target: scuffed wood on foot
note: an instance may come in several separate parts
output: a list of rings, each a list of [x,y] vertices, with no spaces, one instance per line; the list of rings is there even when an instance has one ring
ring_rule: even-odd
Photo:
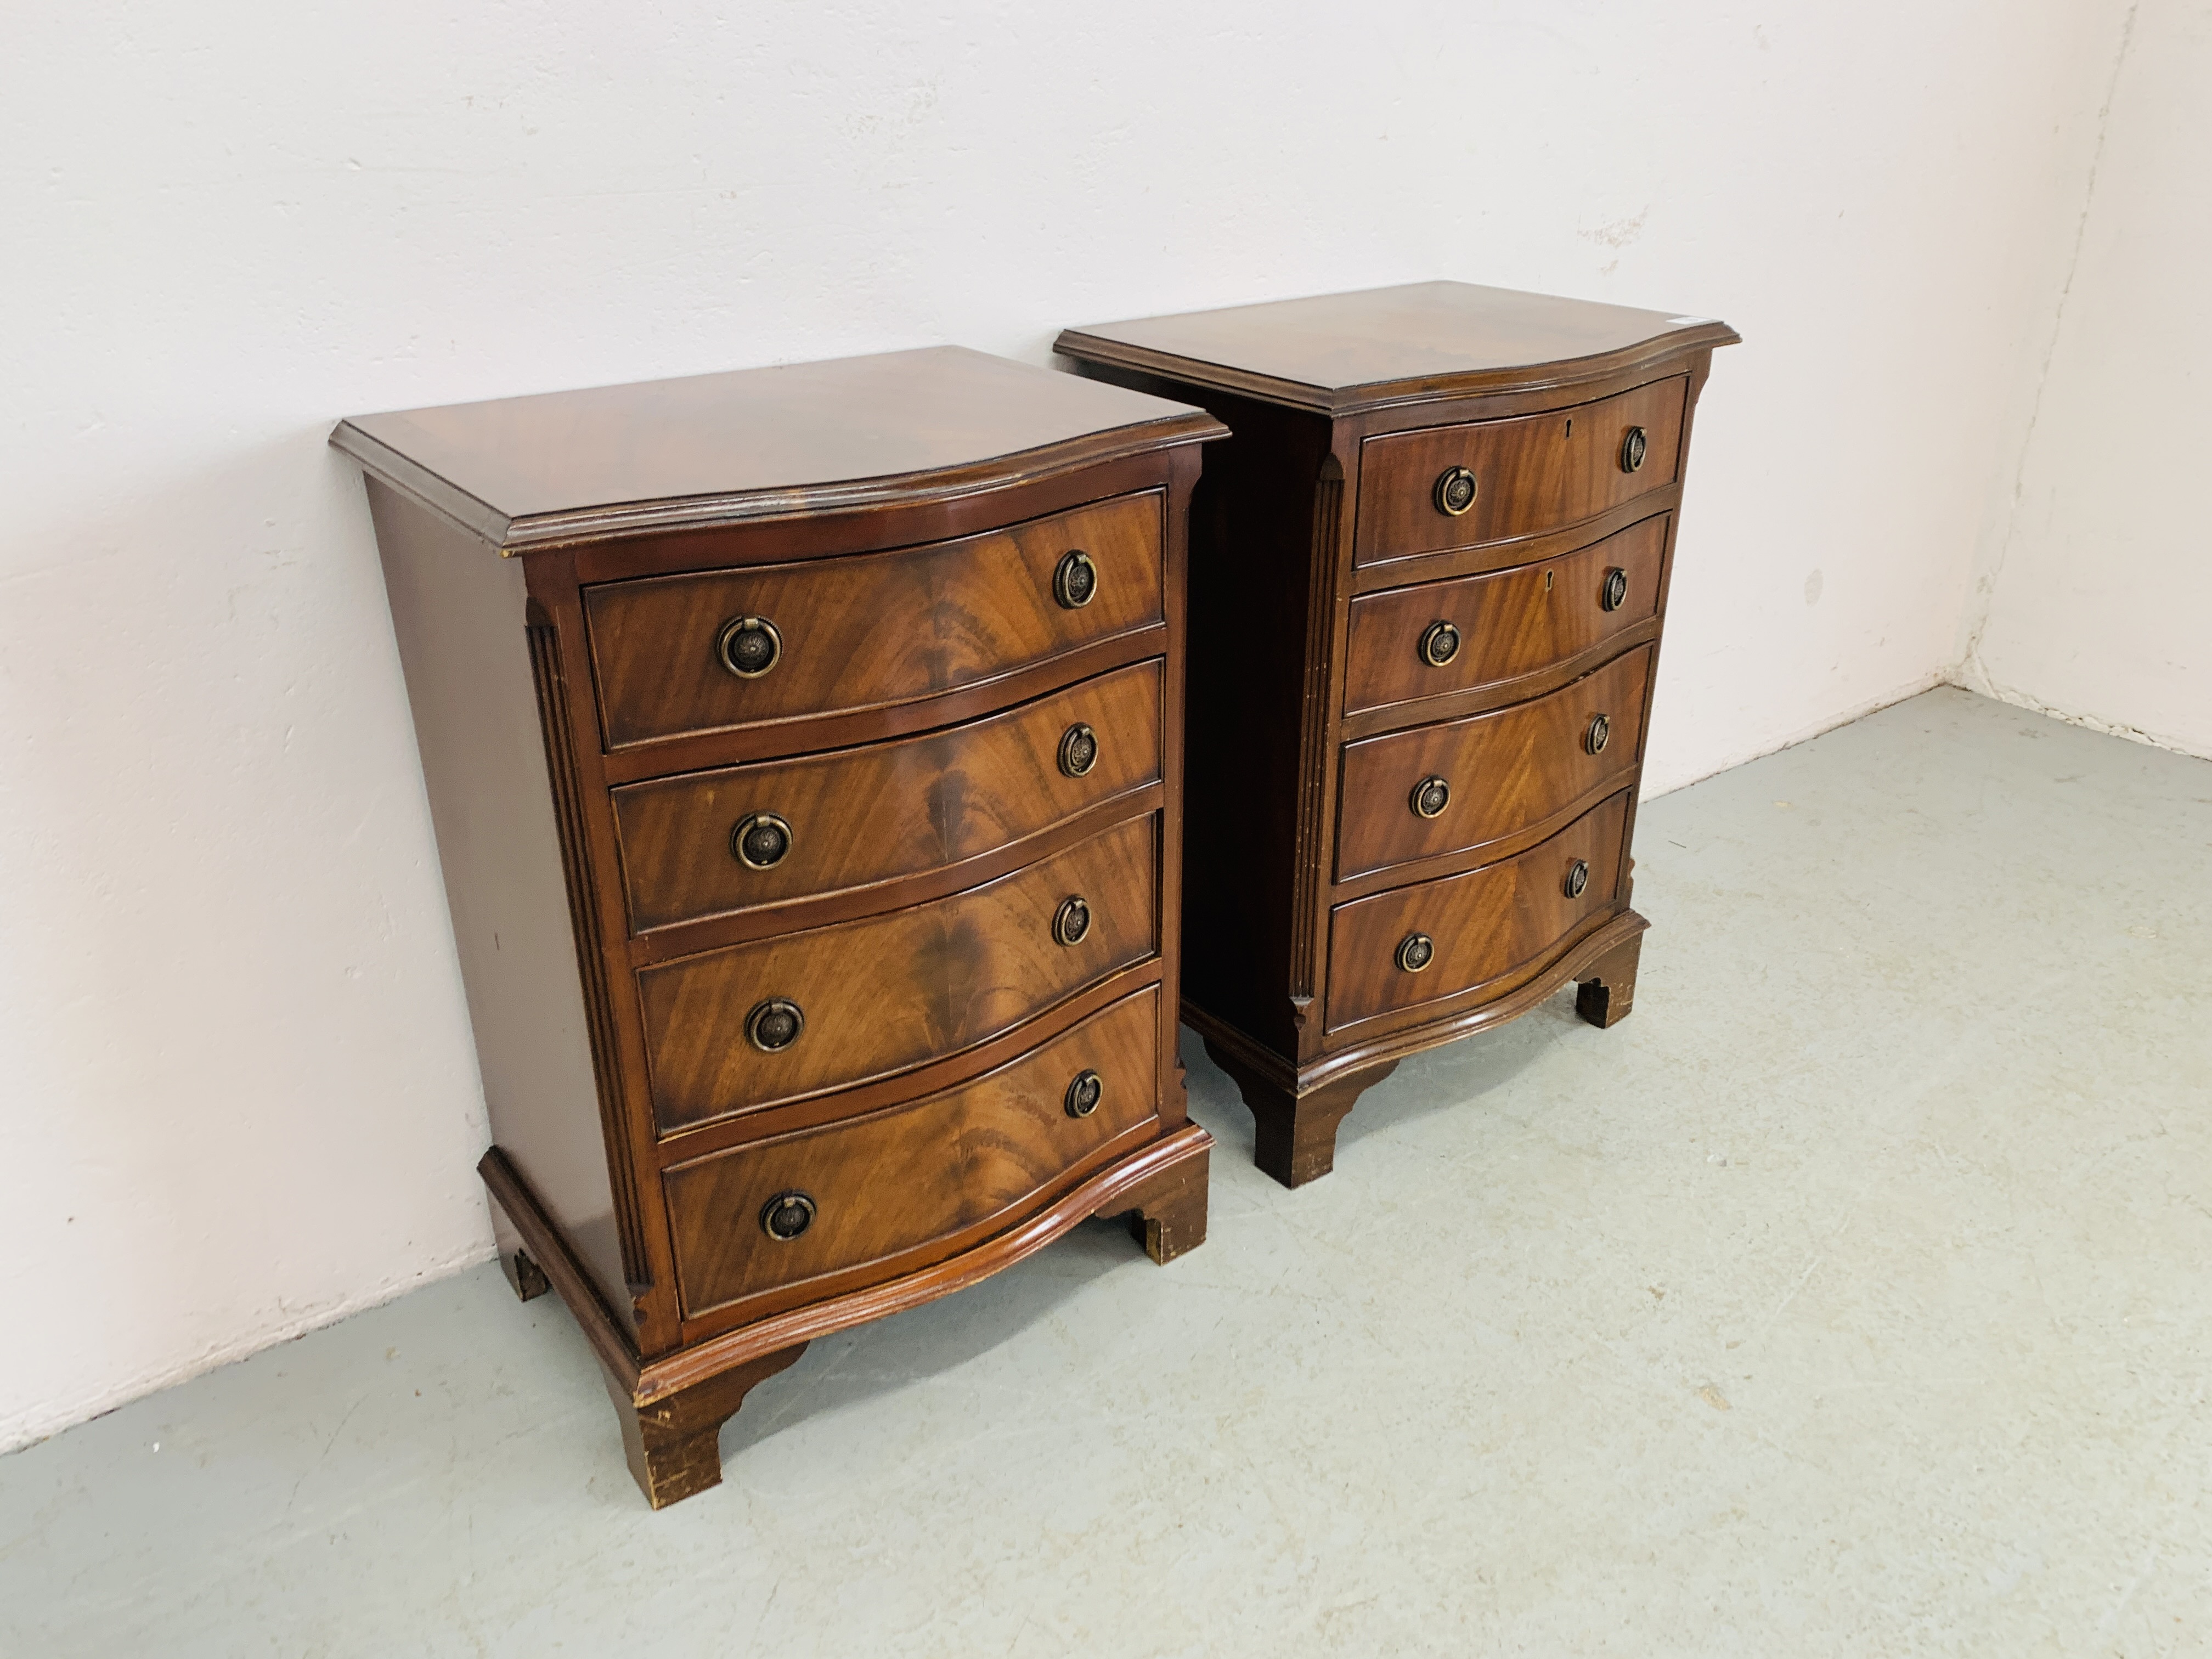
[[[1204,1243],[1206,1234],[1210,1149],[1202,1149],[1196,1156],[1184,1158],[1133,1194],[1128,1220],[1132,1235],[1154,1262],[1164,1265]]]
[[[740,1408],[753,1386],[795,1363],[807,1346],[803,1343],[764,1356],[641,1407],[636,1403],[624,1383],[610,1374],[605,1379],[620,1420],[630,1470],[652,1507],[657,1510],[720,1484],[723,1476],[718,1438],[723,1424]]]
[[[1626,1018],[1632,1010],[1636,977],[1643,934],[1639,933],[1605,955],[1577,975],[1577,1012],[1583,1019],[1601,1028],[1609,1028]]]

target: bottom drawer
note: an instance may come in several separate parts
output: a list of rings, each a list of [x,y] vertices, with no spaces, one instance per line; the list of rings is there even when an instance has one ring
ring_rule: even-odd
[[[1474,990],[1533,965],[1588,921],[1616,907],[1629,797],[1624,790],[1528,852],[1496,864],[1352,902],[1332,910],[1325,1024],[1328,1030]]]
[[[1158,987],[1114,1004],[1019,1059],[957,1088],[865,1117],[743,1146],[671,1170],[664,1176],[684,1314],[690,1318],[751,1295],[879,1263],[886,1278],[905,1268],[891,1259],[995,1220],[1011,1224],[1028,1200],[1042,1199],[1110,1143],[1157,1117]],[[1095,1103],[1077,1116],[1091,1097],[1076,1091],[1088,1073],[1098,1080]]]

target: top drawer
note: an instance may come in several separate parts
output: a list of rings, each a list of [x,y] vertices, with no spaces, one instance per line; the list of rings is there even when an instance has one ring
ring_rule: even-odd
[[[1354,561],[1360,565],[1528,537],[1578,523],[1675,480],[1688,381],[1680,375],[1590,404],[1537,415],[1429,428],[1371,438],[1362,445]]]
[[[612,750],[661,738],[905,703],[976,684],[1163,619],[1162,548],[1164,494],[1154,489],[999,531],[903,550],[612,583],[586,589],[583,596],[607,747]]]

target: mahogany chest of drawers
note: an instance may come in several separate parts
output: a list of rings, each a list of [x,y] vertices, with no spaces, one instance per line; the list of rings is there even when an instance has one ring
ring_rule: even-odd
[[[1715,347],[1738,337],[1717,322],[1439,282],[1072,330],[1056,345],[1092,377],[1204,405],[1234,433],[1210,445],[1192,521],[1183,1010],[1255,1113],[1259,1164],[1288,1186],[1328,1173],[1340,1120],[1405,1055],[1524,1012],[1572,980],[1583,1018],[1606,1027],[1630,1011],[1644,920],[1630,908],[1630,842],[1692,413]]]
[[[720,1424],[813,1337],[954,1291],[1019,1259],[1091,1215],[1128,1212],[1149,1254],[1164,1262],[1204,1237],[1208,1136],[1188,1119],[1176,1052],[1185,520],[1204,441],[1223,429],[1197,409],[956,349],[942,349],[351,419],[331,439],[363,467],[415,720],[495,1141],[483,1162],[504,1260],[522,1295],[557,1289],[589,1336],[620,1413],[633,1472],[656,1508],[718,1482]]]

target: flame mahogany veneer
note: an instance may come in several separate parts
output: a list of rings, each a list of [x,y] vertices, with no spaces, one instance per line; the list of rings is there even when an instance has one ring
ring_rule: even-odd
[[[1071,329],[1056,343],[1091,377],[1204,406],[1234,434],[1211,443],[1191,520],[1182,1011],[1255,1113],[1260,1166],[1293,1187],[1330,1170],[1340,1121],[1403,1056],[1524,1012],[1571,981],[1583,1018],[1607,1027],[1630,1012],[1644,920],[1630,908],[1631,839],[1692,416],[1714,349],[1738,337],[1723,323],[1452,283],[1431,283]]]
[[[353,418],[331,440],[362,465],[412,708],[495,1142],[481,1164],[508,1274],[523,1297],[558,1291],[605,1369],[635,1476],[655,1508],[718,1483],[721,1423],[812,1338],[948,1293],[1019,1260],[1092,1215],[1127,1214],[1147,1253],[1163,1263],[1204,1239],[1209,1137],[1188,1119],[1176,1048],[1186,516],[1205,441],[1226,434],[1199,409],[951,348]]]

